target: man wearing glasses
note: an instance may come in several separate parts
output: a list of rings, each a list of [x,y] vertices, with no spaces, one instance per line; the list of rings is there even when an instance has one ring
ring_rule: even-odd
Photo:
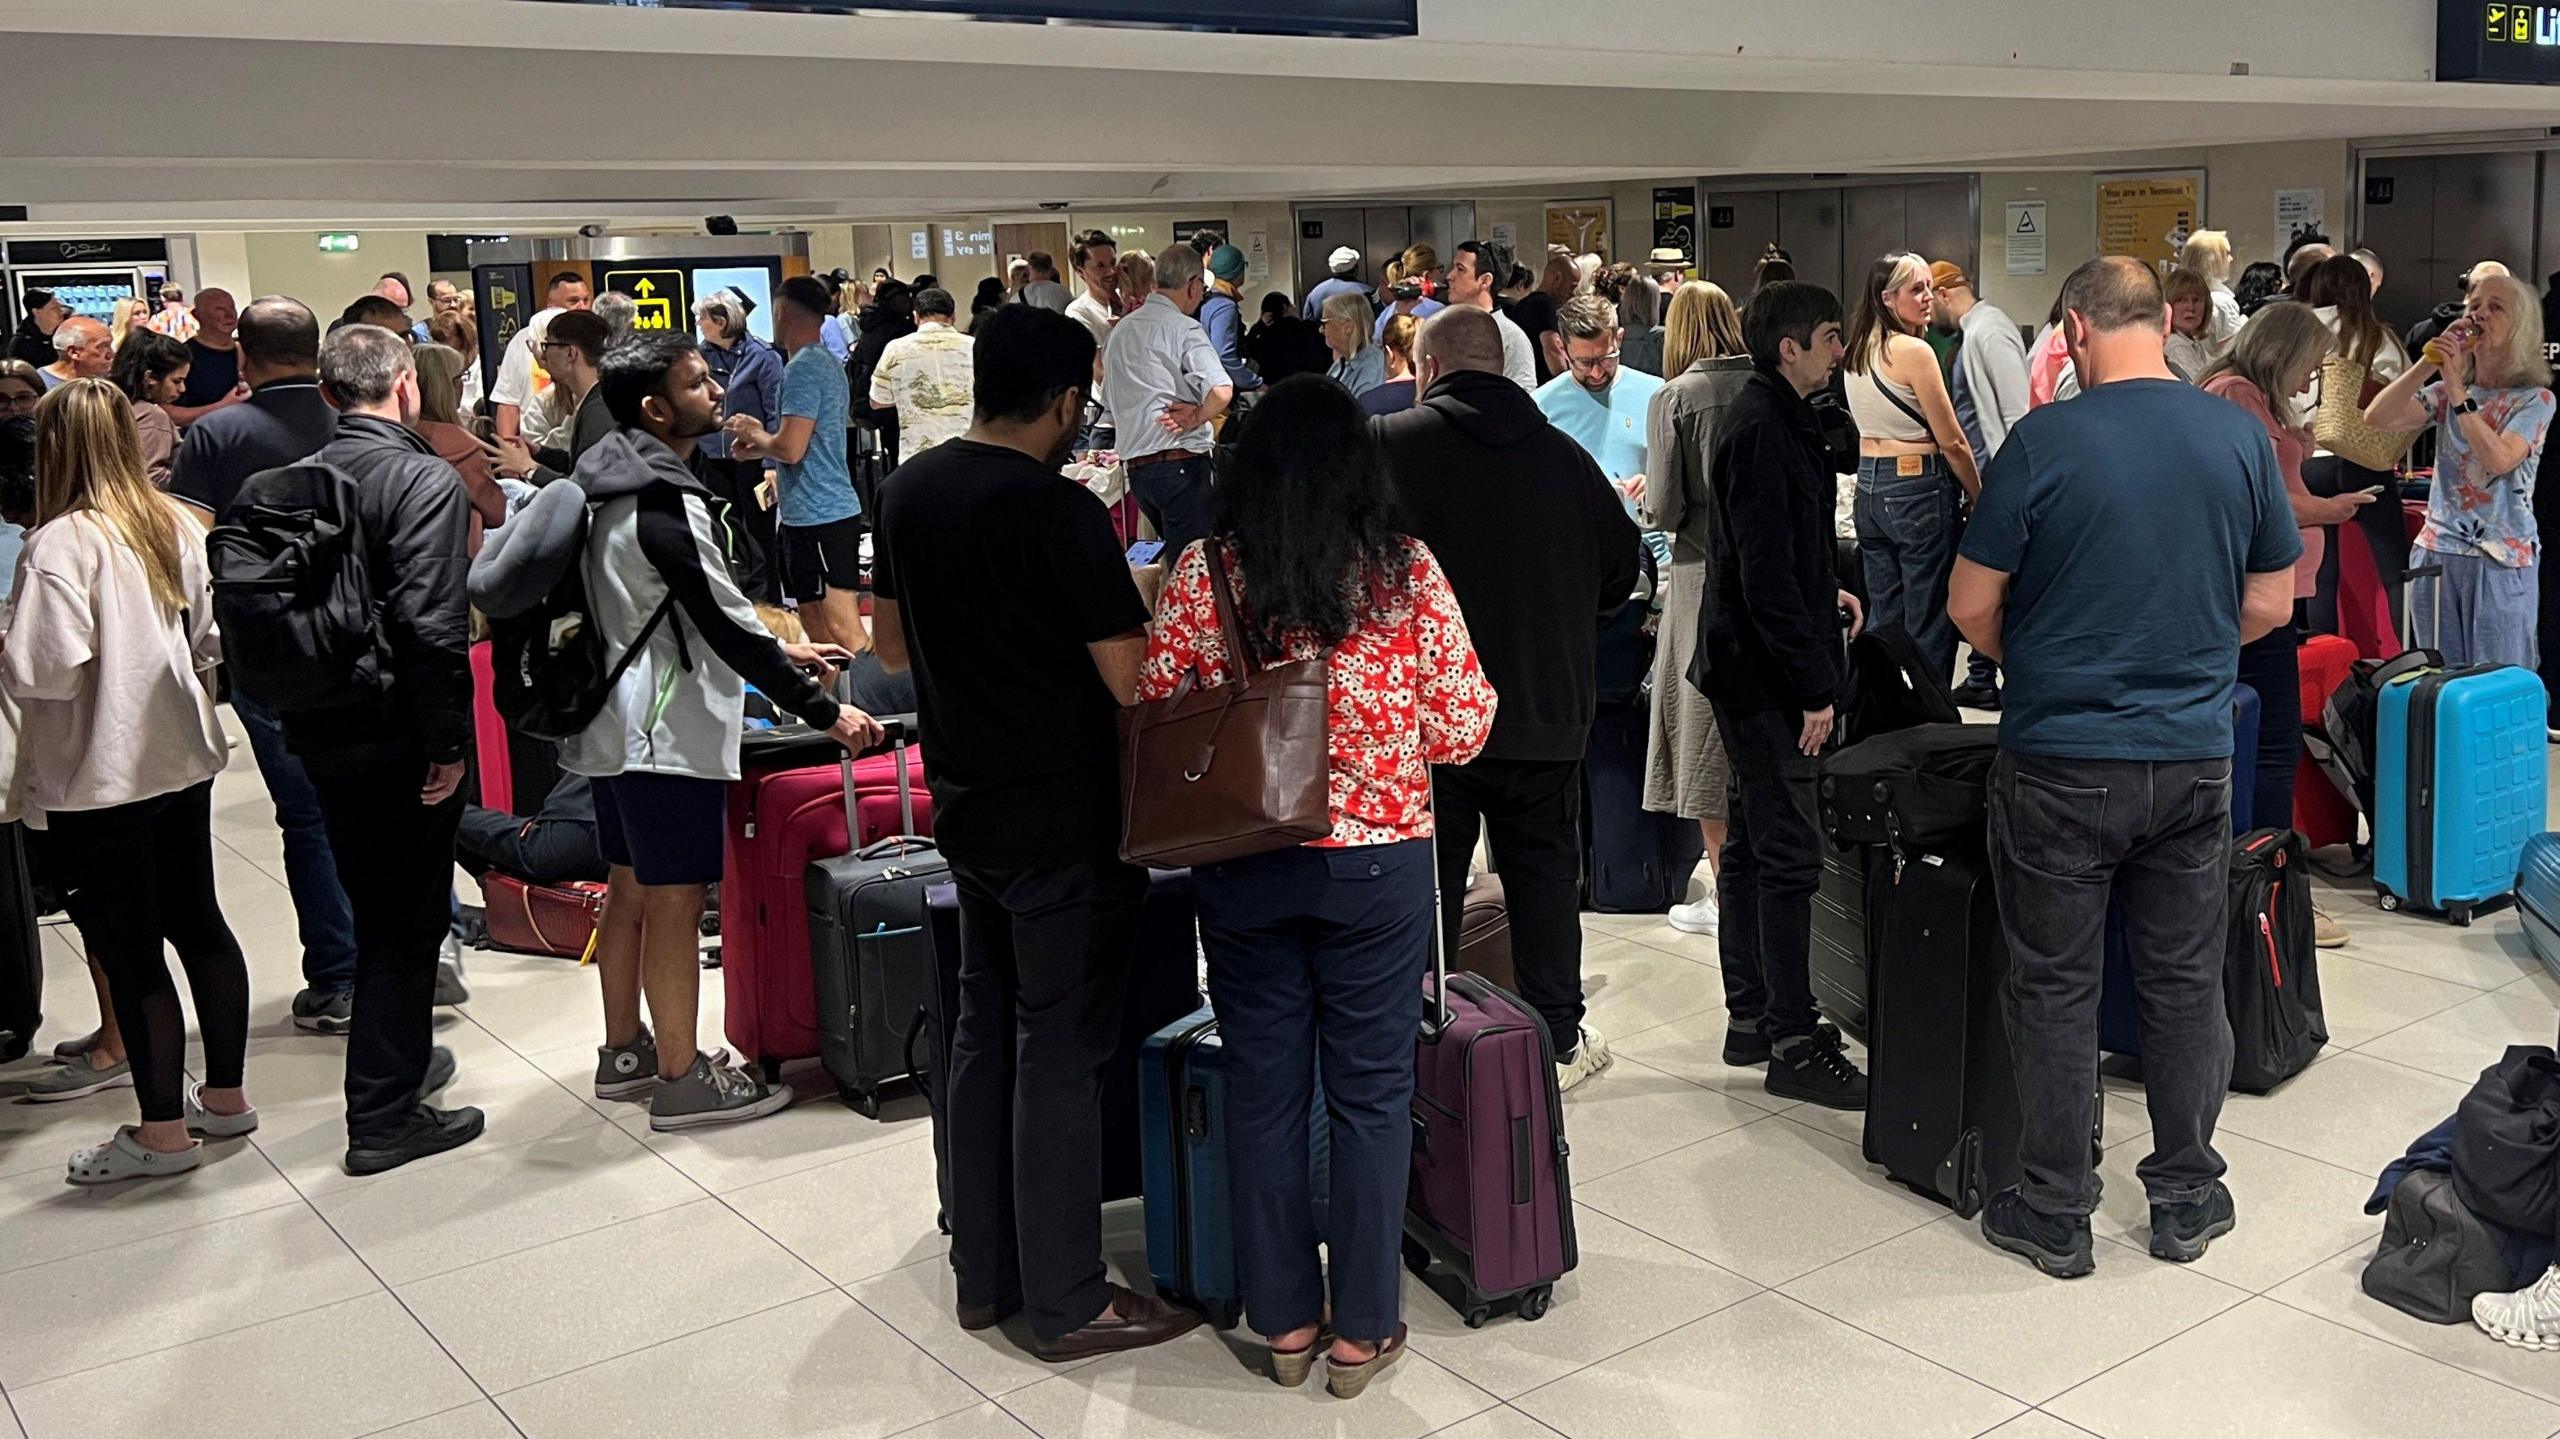
[[[1559,311],[1558,324],[1567,357],[1566,369],[1533,392],[1540,411],[1594,459],[1634,516],[1643,499],[1647,461],[1649,406],[1665,383],[1661,378],[1621,367],[1622,331],[1614,305],[1598,295],[1583,295],[1570,301]],[[1669,536],[1649,529],[1642,538],[1652,552],[1657,576],[1667,573],[1671,561]],[[1659,613],[1659,587],[1652,608]]]
[[[535,346],[536,359],[552,379],[551,390],[536,403],[556,407],[560,423],[554,444],[532,449],[521,438],[502,437],[496,442],[498,474],[544,485],[569,473],[585,450],[617,428],[598,390],[601,360],[611,335],[609,322],[592,310],[573,310],[554,317]]]

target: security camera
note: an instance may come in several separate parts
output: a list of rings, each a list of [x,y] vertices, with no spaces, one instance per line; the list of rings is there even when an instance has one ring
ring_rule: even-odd
[[[713,215],[705,218],[703,222],[707,234],[714,236],[735,236],[738,232],[738,225],[733,217],[726,215]]]
[[[1050,212],[1056,212],[1068,210],[1071,206],[1071,202],[1065,201],[1045,201],[1038,204],[1040,210]]]

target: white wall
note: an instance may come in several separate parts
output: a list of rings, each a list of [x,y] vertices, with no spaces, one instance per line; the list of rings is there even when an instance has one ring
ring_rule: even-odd
[[[352,253],[325,253],[318,250],[315,230],[245,232],[240,237],[244,243],[248,283],[240,298],[283,293],[305,302],[325,323],[356,298],[369,292],[384,272],[404,272],[422,291],[429,273],[425,230],[360,230],[360,248]],[[423,296],[413,296],[415,313],[423,314]]]
[[[199,232],[194,235],[197,272],[192,290],[219,288],[228,291],[238,303],[246,303],[254,294],[244,235],[238,232]]]

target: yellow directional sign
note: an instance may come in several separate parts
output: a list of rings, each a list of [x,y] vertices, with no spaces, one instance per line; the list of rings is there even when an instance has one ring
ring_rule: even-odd
[[[637,303],[633,329],[643,331],[673,331],[686,329],[690,323],[690,305],[685,272],[679,269],[649,269],[641,270],[608,270],[603,277],[603,289],[629,294]]]

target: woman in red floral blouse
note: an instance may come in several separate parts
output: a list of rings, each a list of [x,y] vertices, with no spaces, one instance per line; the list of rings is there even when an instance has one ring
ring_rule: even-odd
[[[1384,469],[1358,403],[1331,379],[1303,375],[1276,385],[1245,426],[1218,492],[1223,512],[1213,538],[1184,550],[1162,588],[1139,698],[1168,697],[1187,671],[1211,687],[1233,675],[1208,572],[1208,546],[1219,547],[1257,664],[1328,655],[1331,835],[1302,846],[1193,871],[1212,992],[1230,1072],[1229,1107],[1238,1269],[1250,1326],[1271,1340],[1273,1377],[1298,1385],[1313,1369],[1327,1292],[1318,1239],[1330,1239],[1330,1387],[1349,1398],[1404,1351],[1397,1270],[1409,1165],[1413,1054],[1434,922],[1430,765],[1466,763],[1483,747],[1497,708],[1452,591],[1428,548],[1394,528]],[[1313,1218],[1307,1129],[1314,1081],[1321,1075],[1330,1127],[1329,1231],[1320,1237]]]

